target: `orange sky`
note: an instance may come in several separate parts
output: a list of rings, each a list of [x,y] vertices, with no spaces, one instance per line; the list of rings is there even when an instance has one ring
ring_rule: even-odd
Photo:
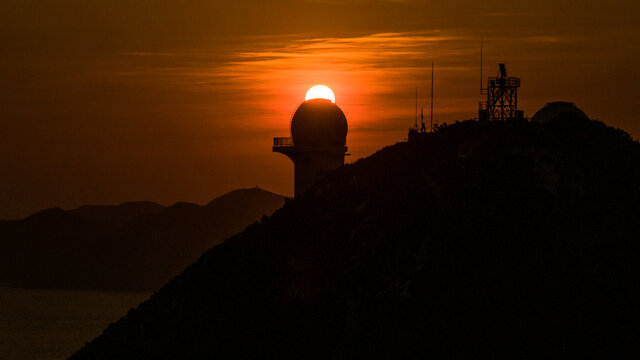
[[[291,196],[293,189],[293,168],[288,158],[270,151],[273,136],[288,136],[288,120],[309,87],[320,83],[331,87],[349,122],[349,162],[370,154],[381,147],[402,140],[413,121],[415,87],[419,87],[420,105],[427,107],[430,63],[436,63],[436,120],[450,122],[474,117],[479,99],[478,51],[481,37],[485,45],[485,75],[494,75],[498,62],[506,62],[510,75],[521,77],[520,106],[529,117],[547,101],[573,101],[589,115],[640,137],[640,124],[634,111],[640,104],[640,26],[637,21],[640,5],[633,1],[518,1],[433,1],[339,1],[237,1],[227,4],[201,0],[175,2],[108,0],[5,0],[0,5],[0,39],[3,45],[0,60],[0,219],[21,217],[50,206],[69,208],[85,204],[114,204],[126,201],[150,200],[165,204],[181,201],[203,203],[230,190],[255,185]]]

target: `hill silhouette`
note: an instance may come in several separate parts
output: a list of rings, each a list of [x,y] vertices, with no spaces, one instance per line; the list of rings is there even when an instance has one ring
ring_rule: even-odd
[[[166,207],[150,202],[127,203],[116,206],[86,206],[67,211],[57,208],[42,211],[23,220],[8,222],[0,228],[0,257],[1,281],[19,287],[98,289],[148,291],[157,289],[199,257],[203,252],[264,216],[270,214],[284,204],[284,197],[258,188],[233,191],[212,201],[204,206],[186,203],[179,203]]]
[[[411,143],[399,143],[336,171],[272,215],[210,250],[151,297],[70,358],[74,359],[193,359],[216,358],[263,359],[368,359],[465,358],[618,357],[633,349],[637,334],[633,316],[637,315],[638,243],[640,235],[640,145],[623,132],[592,121],[555,121],[548,124],[470,121],[451,125]]]

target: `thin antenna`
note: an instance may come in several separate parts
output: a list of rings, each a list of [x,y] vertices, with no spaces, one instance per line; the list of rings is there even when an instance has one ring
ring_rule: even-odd
[[[484,82],[483,75],[483,39],[481,38],[480,57],[480,84],[481,96],[483,93],[483,80]]]
[[[430,124],[431,132],[433,132],[433,115],[434,95],[434,63],[432,60],[431,84],[431,103],[430,120]]]
[[[414,126],[417,130],[418,126],[417,125],[417,118],[418,114],[417,116],[418,102],[418,89],[416,86],[415,93],[415,119]]]

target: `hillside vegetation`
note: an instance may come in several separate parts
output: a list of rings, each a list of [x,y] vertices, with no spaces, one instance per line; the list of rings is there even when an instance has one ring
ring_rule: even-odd
[[[269,217],[211,249],[176,278],[78,352],[71,359],[311,359],[524,358],[595,357],[618,358],[637,344],[637,327],[632,319],[637,315],[640,224],[640,145],[623,132],[596,122],[566,120],[546,124],[499,122],[464,122],[449,126],[412,143],[400,143],[338,170]]]

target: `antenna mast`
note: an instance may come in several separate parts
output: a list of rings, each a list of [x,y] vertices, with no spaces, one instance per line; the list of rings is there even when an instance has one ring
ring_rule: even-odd
[[[483,95],[483,72],[483,39],[481,38],[480,57],[480,85],[481,95]]]
[[[418,114],[417,116],[418,103],[418,89],[416,86],[415,93],[415,119],[414,126],[416,129],[418,128],[417,123]]]
[[[432,60],[431,83],[431,100],[430,119],[430,127],[432,133],[433,131],[433,115],[434,95],[434,63]]]

